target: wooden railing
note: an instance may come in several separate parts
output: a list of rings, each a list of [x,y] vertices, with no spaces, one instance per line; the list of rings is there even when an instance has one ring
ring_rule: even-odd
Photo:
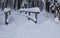
[[[38,7],[33,7],[35,8],[23,8],[19,9],[20,14],[21,13],[24,13],[24,11],[26,15],[25,16],[29,19],[27,20],[31,20],[35,23],[37,23],[37,15],[39,14],[40,10]],[[34,18],[31,17],[31,13],[35,14]],[[28,15],[27,16],[27,14],[28,14]]]

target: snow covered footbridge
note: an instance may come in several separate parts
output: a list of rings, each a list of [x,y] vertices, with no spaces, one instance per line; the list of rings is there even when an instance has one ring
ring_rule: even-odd
[[[37,17],[39,16],[36,16],[40,13],[40,9],[37,7],[33,7],[35,8],[23,8],[19,9],[20,15],[21,13],[25,13],[25,15],[23,15],[29,19],[27,20],[31,20],[36,23],[37,23]],[[11,9],[9,8],[5,8],[4,11],[3,15],[4,13],[4,21],[6,25],[9,24],[11,17]],[[30,15],[33,14],[35,16]]]
[[[19,12],[22,13],[23,12],[24,14],[24,11],[26,15],[25,15],[28,19],[33,21],[33,22],[37,23],[37,16],[40,12],[40,9],[37,7],[33,7],[35,8],[23,8],[19,9]],[[29,13],[33,13],[33,16],[35,13],[35,17],[34,15],[35,18],[34,18],[29,15],[32,15]]]
[[[42,12],[41,11],[39,15],[38,13],[38,20],[37,18],[38,23],[36,24],[33,22],[29,20],[28,22],[27,18],[23,15],[25,13],[20,14],[20,12],[12,10],[11,11],[11,15],[13,16],[12,20],[13,19],[11,23],[10,23],[6,26],[7,25],[2,25],[1,23],[0,28],[0,38],[60,38],[60,24],[57,24],[56,21],[55,23],[53,19],[55,18],[53,18],[54,16],[54,15],[50,13],[47,13],[44,9]],[[4,12],[2,11],[0,11],[1,15],[3,12],[3,14],[2,16],[3,16],[3,17],[1,17],[0,18],[1,19],[4,17]],[[32,15],[33,17],[33,14]]]

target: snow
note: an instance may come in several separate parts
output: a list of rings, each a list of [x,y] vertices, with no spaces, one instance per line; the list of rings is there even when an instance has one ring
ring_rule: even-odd
[[[10,23],[13,17],[14,16],[9,15],[7,19],[7,22]]]
[[[23,8],[19,9],[19,11],[23,11],[32,12],[40,12],[40,9],[37,7],[33,7],[35,8]]]
[[[58,0],[58,3],[60,3],[60,0]]]
[[[57,16],[55,19],[55,22],[60,23],[60,21]]]
[[[4,8],[4,12],[8,12],[12,10],[9,8]]]
[[[4,20],[3,20],[5,15],[4,14],[4,13],[1,9],[0,11],[0,25],[3,24],[4,24]]]
[[[41,38],[60,38],[59,34],[60,36],[60,30],[59,32],[60,26],[60,25],[53,22],[55,21],[51,20],[49,20],[45,21],[45,22],[41,24],[40,29],[41,34],[40,32],[41,36],[40,34]]]
[[[20,12],[12,10],[11,11],[13,17],[12,18],[12,22],[11,22],[7,25],[2,25],[1,23],[0,28],[0,38],[60,38],[60,24],[57,24],[54,20],[54,14],[48,13],[44,10],[41,12],[40,13],[38,16],[38,23],[36,24],[33,22],[29,20],[22,14],[20,14]],[[3,22],[3,18],[0,17],[0,20],[1,18]],[[2,12],[3,13],[5,12],[1,11],[0,14]],[[33,14],[32,13],[32,15],[33,15]],[[4,16],[3,15],[3,17],[4,17]]]

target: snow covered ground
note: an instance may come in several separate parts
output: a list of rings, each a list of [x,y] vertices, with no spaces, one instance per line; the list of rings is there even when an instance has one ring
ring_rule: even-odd
[[[40,13],[38,16],[38,23],[36,24],[32,21],[27,19],[23,14],[21,14],[17,11],[12,10],[11,14],[12,12],[12,20],[11,21],[8,25],[0,24],[0,34],[0,38],[60,38],[60,24],[57,24],[54,20],[54,14],[48,13],[44,10],[41,12]],[[2,22],[3,24],[4,20],[4,15],[2,15],[0,17],[0,23]],[[3,11],[0,11],[1,15],[3,13]]]

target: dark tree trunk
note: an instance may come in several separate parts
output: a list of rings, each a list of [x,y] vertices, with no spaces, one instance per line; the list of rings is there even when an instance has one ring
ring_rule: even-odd
[[[48,6],[50,6],[50,2],[46,2],[46,11],[50,12],[49,11],[50,7]]]
[[[22,0],[18,0],[18,9],[20,9],[21,8]]]
[[[34,0],[32,2],[32,7],[34,7]]]
[[[14,10],[16,6],[16,0],[14,2]]]

